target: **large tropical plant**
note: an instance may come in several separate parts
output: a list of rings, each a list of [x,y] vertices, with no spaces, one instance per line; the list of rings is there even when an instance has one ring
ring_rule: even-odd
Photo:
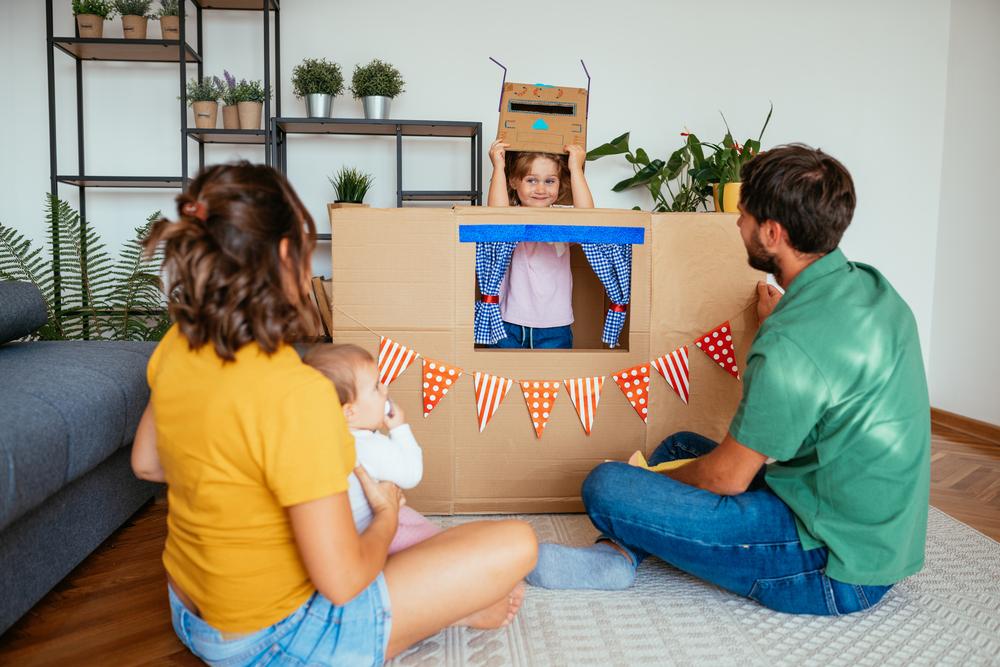
[[[49,255],[16,230],[0,222],[0,280],[30,281],[39,288],[45,300],[48,313],[47,322],[34,336],[43,340],[88,339],[131,340],[159,340],[171,324],[165,309],[158,272],[163,258],[159,251],[147,259],[141,245],[160,213],[153,213],[142,226],[135,228],[136,236],[125,242],[118,258],[112,258],[97,232],[88,225],[82,225],[79,214],[66,202],[48,194],[46,205]]]

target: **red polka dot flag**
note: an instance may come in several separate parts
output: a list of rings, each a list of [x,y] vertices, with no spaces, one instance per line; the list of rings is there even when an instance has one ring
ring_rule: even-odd
[[[378,368],[380,381],[383,385],[388,386],[405,371],[417,356],[416,352],[386,337],[381,336],[378,357]]]
[[[572,401],[578,413],[585,432],[590,435],[604,380],[604,376],[590,377],[564,380]]]
[[[702,336],[695,341],[695,345],[705,353],[711,359],[735,378],[741,379],[735,357],[731,323],[727,320]]]
[[[523,394],[534,429],[536,433],[536,437],[540,439],[550,417],[553,406],[558,395],[559,381],[531,381],[520,381]]]
[[[643,422],[647,422],[648,416],[648,404],[650,381],[650,366],[646,364],[641,364],[636,366],[618,371],[612,377],[627,399]]]
[[[686,405],[690,394],[689,370],[687,346],[682,346],[668,354],[662,356],[651,362],[654,368],[661,374],[668,384],[677,394]]]
[[[477,414],[480,432],[483,432],[485,428],[509,391],[513,383],[511,379],[491,375],[486,373],[476,372],[474,377]]]
[[[450,366],[440,361],[423,358],[422,380],[423,406],[425,419],[450,390],[464,372],[461,368]]]

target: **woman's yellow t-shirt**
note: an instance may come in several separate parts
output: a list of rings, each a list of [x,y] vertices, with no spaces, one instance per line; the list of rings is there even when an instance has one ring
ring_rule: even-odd
[[[147,370],[158,441],[157,448],[168,486],[168,532],[163,558],[168,573],[197,605],[204,620],[222,632],[252,632],[274,624],[300,607],[315,590],[300,559],[285,508],[348,490],[347,479],[355,464],[355,448],[332,384],[316,370],[303,364],[295,350],[286,344],[269,357],[254,343],[239,349],[234,362],[223,363],[210,344],[194,352],[175,325],[154,351]]]

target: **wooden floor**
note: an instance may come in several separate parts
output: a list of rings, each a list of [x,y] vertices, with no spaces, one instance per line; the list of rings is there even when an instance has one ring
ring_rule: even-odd
[[[0,664],[22,667],[58,665],[201,665],[176,639],[171,628],[160,555],[165,533],[165,503],[161,500],[147,505],[76,569],[0,639]],[[1000,446],[945,428],[935,428],[932,450],[931,504],[1000,542]]]

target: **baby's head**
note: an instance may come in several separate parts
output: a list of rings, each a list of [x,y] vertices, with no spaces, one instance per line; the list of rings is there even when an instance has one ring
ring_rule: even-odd
[[[313,347],[304,357],[304,362],[318,370],[334,384],[349,428],[376,430],[385,423],[385,406],[389,390],[379,381],[377,366],[371,354],[359,346],[351,344],[321,344]]]
[[[518,205],[530,207],[550,207],[570,192],[570,176],[567,156],[537,152],[520,152],[513,154],[507,168],[508,182],[508,193],[511,205]]]

